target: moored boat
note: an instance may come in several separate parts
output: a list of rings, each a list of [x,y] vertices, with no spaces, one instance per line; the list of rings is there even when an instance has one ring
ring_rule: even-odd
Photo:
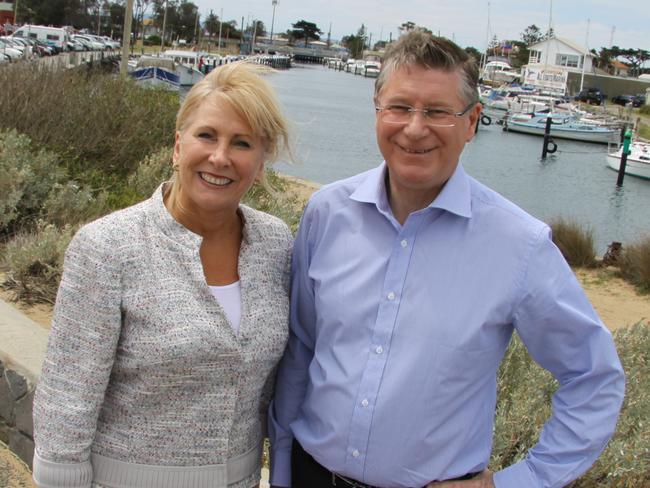
[[[147,56],[142,56],[132,68],[130,74],[135,80],[139,84],[167,89],[167,90],[178,91],[180,84],[180,76],[178,73],[178,66],[170,59]]]
[[[619,137],[619,130],[611,127],[604,127],[592,124],[588,124],[581,121],[573,115],[546,113],[540,114],[536,113],[524,114],[522,113],[515,116],[507,118],[504,123],[504,130],[528,134],[544,136],[547,118],[551,117],[550,135],[555,138],[559,138],[579,141],[599,143],[613,143],[618,141]]]
[[[634,176],[650,180],[650,143],[636,142],[632,142],[630,146],[630,154],[628,154],[625,169],[625,173]],[[617,151],[612,153],[608,153],[606,157],[608,166],[615,171],[619,171],[623,147]]]

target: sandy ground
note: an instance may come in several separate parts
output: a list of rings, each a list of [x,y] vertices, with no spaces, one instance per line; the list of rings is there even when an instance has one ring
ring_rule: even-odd
[[[37,488],[37,485],[32,481],[31,474],[27,466],[18,458],[12,453],[4,443],[0,442],[0,488]]]

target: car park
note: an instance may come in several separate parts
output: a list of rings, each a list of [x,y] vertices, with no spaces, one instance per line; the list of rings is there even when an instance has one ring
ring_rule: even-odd
[[[601,105],[606,99],[606,95],[598,88],[593,87],[591,88],[584,89],[578,93],[575,98],[576,101],[585,102],[590,104]]]

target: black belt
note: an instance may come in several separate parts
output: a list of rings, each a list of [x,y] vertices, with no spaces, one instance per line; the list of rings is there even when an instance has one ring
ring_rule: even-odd
[[[338,488],[342,487],[345,488],[379,488],[372,485],[369,485],[340,475],[333,472],[331,472],[332,480],[332,485]],[[474,478],[481,474],[481,472],[474,472],[460,477],[444,481],[456,481],[469,480]]]
[[[327,468],[319,463],[308,453],[303,449],[299,442],[294,439],[293,450],[294,448],[294,455],[296,454],[302,458],[303,460],[313,464],[323,476],[328,474],[331,478],[331,486],[339,488],[379,488],[353,479],[351,479],[331,471]],[[479,476],[482,472],[473,472],[460,477],[459,477],[444,481],[454,481],[469,480]]]

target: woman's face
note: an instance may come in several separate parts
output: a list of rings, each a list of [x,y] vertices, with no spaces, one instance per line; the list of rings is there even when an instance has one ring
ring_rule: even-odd
[[[266,144],[262,137],[253,133],[251,128],[235,111],[228,102],[218,96],[205,99],[189,117],[184,129],[176,132],[173,160],[177,165],[180,188],[178,203],[184,212],[197,216],[211,217],[211,214],[236,210],[243,196],[263,172],[266,149]]]

